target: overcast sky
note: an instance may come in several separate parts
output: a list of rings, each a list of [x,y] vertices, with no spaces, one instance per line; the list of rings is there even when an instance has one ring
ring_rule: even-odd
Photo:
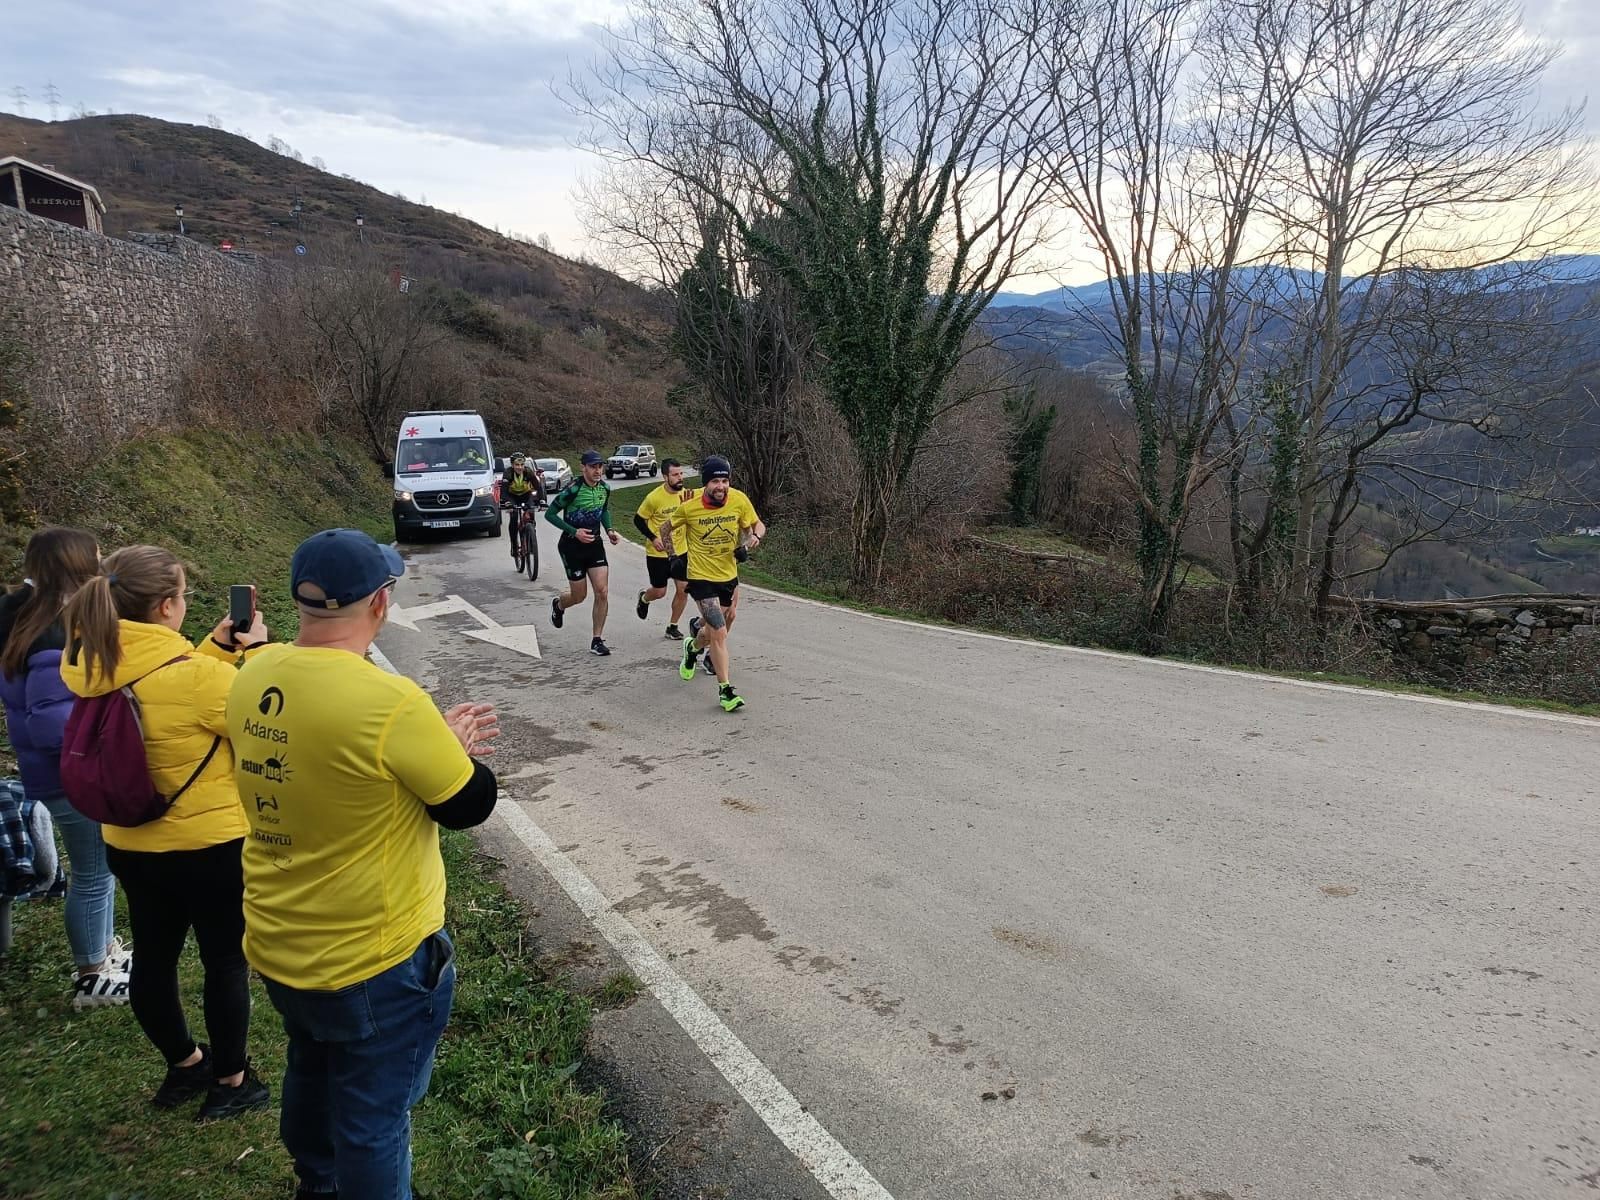
[[[25,88],[27,116],[49,117],[45,85],[55,83],[63,119],[81,106],[97,112],[134,112],[203,124],[211,114],[262,143],[273,133],[333,170],[509,231],[549,235],[559,251],[572,255],[585,248],[573,191],[587,160],[572,145],[578,126],[551,88],[590,53],[596,24],[616,15],[620,0],[259,0],[221,6],[196,0],[54,0],[9,5],[0,46],[0,108],[16,112],[12,89]],[[1582,101],[1590,90],[1600,52],[1600,4],[1593,0],[1533,0],[1524,6],[1530,29],[1566,44],[1545,89],[1551,105]],[[1600,114],[1589,112],[1589,128],[1600,132]]]

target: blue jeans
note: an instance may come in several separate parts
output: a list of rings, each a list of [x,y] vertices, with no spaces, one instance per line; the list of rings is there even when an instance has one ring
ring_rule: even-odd
[[[76,964],[81,968],[104,961],[106,948],[113,936],[115,880],[108,867],[100,825],[75,810],[62,793],[50,793],[41,797],[64,841],[70,872],[65,908],[67,935]]]
[[[265,978],[269,998],[282,1017],[288,1038],[287,1065],[282,1087],[281,1136],[305,1192],[337,1193],[362,1200],[411,1200],[410,1110],[427,1091],[436,1047],[450,1014],[455,982],[454,947],[444,929],[425,939],[409,959],[363,982],[337,991],[298,990]]]

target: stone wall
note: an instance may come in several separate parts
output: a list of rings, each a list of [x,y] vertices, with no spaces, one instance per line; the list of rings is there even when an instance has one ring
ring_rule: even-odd
[[[131,240],[114,239],[0,206],[0,308],[20,311],[23,335],[36,358],[28,386],[33,409],[59,417],[70,433],[113,439],[180,419],[176,383],[195,352],[195,333],[203,321],[217,319],[239,322],[253,321],[264,268],[257,260],[220,253],[175,235],[134,235]]]
[[[1462,605],[1365,602],[1360,606],[1367,611],[1393,652],[1432,666],[1461,666],[1490,660],[1505,651],[1570,637],[1600,636],[1600,626],[1597,621],[1600,599],[1589,597],[1491,597]]]

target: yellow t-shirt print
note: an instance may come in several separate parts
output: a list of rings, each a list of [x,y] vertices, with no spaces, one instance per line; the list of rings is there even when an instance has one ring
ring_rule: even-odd
[[[674,539],[686,547],[688,558],[687,578],[711,582],[729,582],[737,578],[737,562],[733,554],[740,544],[740,532],[759,523],[757,513],[747,495],[731,487],[722,506],[709,505],[703,491],[694,501],[682,504],[674,515]]]
[[[260,651],[242,668],[229,699],[227,721],[236,756],[236,779],[250,829],[244,849],[246,958],[264,976],[303,990],[333,990],[361,982],[403,961],[444,923],[445,878],[436,825],[426,807],[447,800],[467,785],[475,768],[429,696],[417,685],[344,651],[283,645]]]
[[[663,483],[651,491],[640,504],[637,513],[641,520],[658,535],[669,522],[680,506],[696,498],[698,494],[696,489],[684,487],[674,494]],[[651,557],[665,557],[665,552],[656,550],[653,544],[646,543],[646,554]]]

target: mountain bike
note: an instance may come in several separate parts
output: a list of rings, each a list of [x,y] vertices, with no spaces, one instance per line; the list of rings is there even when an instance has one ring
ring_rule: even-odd
[[[538,546],[533,511],[527,506],[511,505],[513,528],[512,534],[514,570],[521,574],[525,572],[530,582],[537,579],[539,564]]]

